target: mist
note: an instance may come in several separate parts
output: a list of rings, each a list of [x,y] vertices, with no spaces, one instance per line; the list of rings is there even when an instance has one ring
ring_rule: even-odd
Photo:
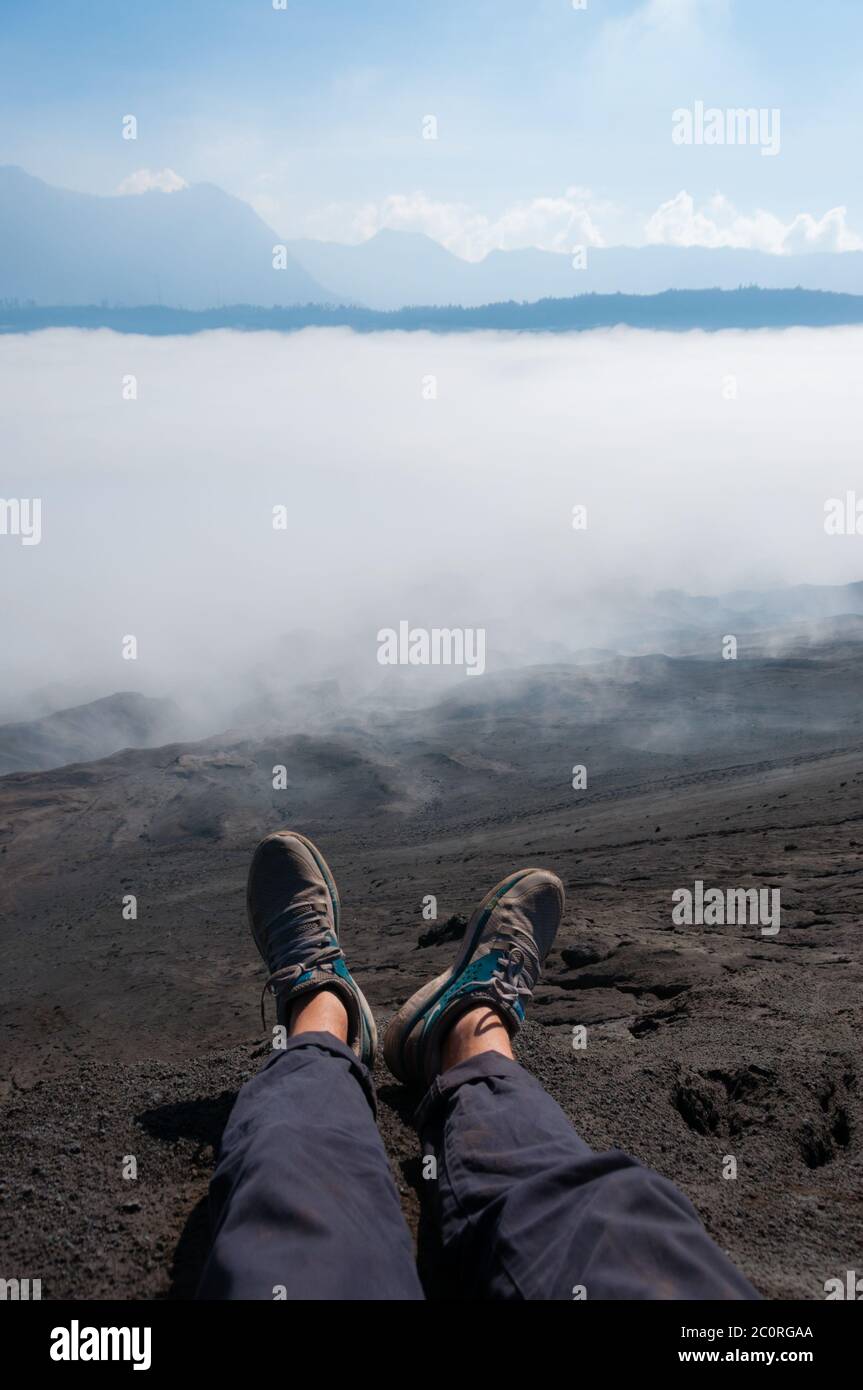
[[[345,330],[307,330],[294,335],[222,333],[162,339],[68,330],[0,337],[0,407],[6,424],[2,497],[41,500],[41,541],[2,534],[4,688],[2,717],[20,718],[122,689],[172,696],[200,709],[211,729],[262,695],[334,676],[356,694],[404,688],[406,669],[378,664],[378,632],[401,624],[486,630],[485,670],[570,657],[582,648],[629,646],[651,594],[669,588],[702,595],[803,583],[844,584],[863,575],[860,537],[825,534],[825,503],[861,485],[856,397],[863,329],[673,335],[621,329],[563,336],[387,334],[360,336]],[[425,691],[465,677],[465,671],[424,669]],[[136,637],[137,659],[123,659],[123,638]],[[575,507],[586,508],[586,528],[573,529]]]

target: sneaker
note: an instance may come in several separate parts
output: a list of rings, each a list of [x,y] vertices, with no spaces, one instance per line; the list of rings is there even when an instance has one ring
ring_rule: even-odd
[[[385,1036],[384,1053],[388,1067],[402,1082],[430,1082],[439,1071],[442,1039],[459,1015],[483,1003],[494,1006],[513,1036],[523,1022],[525,1003],[530,999],[556,934],[564,909],[564,890],[561,881],[549,871],[532,868],[508,876],[486,895],[468,923],[460,952],[453,966],[417,991],[391,1020]]]
[[[262,1021],[265,1025],[264,1000],[268,990],[275,996],[278,1022],[288,1024],[291,1008],[297,1000],[325,986],[338,994],[348,1013],[348,1044],[367,1066],[373,1067],[377,1041],[375,1023],[366,1000],[348,971],[338,937],[340,906],[335,880],[321,852],[305,837],[293,831],[282,831],[265,837],[254,852],[248,878],[247,907],[251,933],[270,974],[261,998]]]

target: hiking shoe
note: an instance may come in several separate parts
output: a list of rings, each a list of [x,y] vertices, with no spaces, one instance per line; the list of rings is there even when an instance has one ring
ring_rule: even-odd
[[[338,994],[348,1013],[348,1044],[367,1066],[373,1066],[377,1040],[374,1020],[365,998],[348,971],[338,937],[340,909],[335,880],[321,852],[305,837],[293,831],[282,831],[263,838],[252,857],[247,888],[247,910],[252,935],[270,974],[261,998],[262,1021],[265,1027],[264,999],[268,990],[275,996],[278,1022],[288,1025],[291,1007],[297,1000],[325,986]]]
[[[417,991],[391,1020],[385,1036],[384,1053],[388,1068],[402,1081],[430,1082],[439,1070],[443,1036],[462,1013],[483,1003],[494,1006],[513,1036],[523,1022],[525,1002],[530,999],[559,926],[564,906],[564,890],[561,881],[549,871],[531,868],[509,875],[487,894],[468,923],[461,949],[453,966]]]

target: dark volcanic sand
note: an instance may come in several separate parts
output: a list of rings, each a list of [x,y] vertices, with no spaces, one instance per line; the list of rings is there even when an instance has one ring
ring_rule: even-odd
[[[253,843],[269,829],[292,824],[318,839],[340,881],[346,953],[382,1023],[403,998],[451,957],[452,943],[419,949],[424,894],[437,894],[439,920],[464,912],[505,872],[529,861],[555,868],[568,887],[567,913],[519,1051],[594,1147],[621,1146],[668,1175],[690,1196],[714,1237],[768,1298],[823,1298],[825,1280],[863,1265],[860,1056],[861,982],[859,887],[863,873],[863,727],[858,714],[863,652],[857,648],[798,662],[739,662],[732,671],[693,661],[624,662],[601,691],[577,668],[548,669],[473,691],[426,712],[345,724],[325,736],[222,737],[195,746],[122,753],[101,762],[0,779],[3,1077],[0,1140],[0,1275],[41,1278],[44,1298],[189,1296],[206,1243],[205,1193],[216,1144],[237,1087],[259,1064],[267,1045],[256,1014],[263,973],[244,921],[244,880]],[[782,892],[782,929],[772,938],[753,927],[672,927],[671,892],[699,878],[721,887],[776,885]],[[409,1222],[416,1230],[422,1186],[410,1096],[379,1067],[380,1119]],[[425,1239],[422,1259],[431,1292],[446,1297]],[[589,790],[569,790],[570,767],[588,763]],[[121,919],[121,897],[138,895],[138,921]],[[288,765],[288,791],[270,787],[274,763]],[[588,1025],[587,1050],[570,1046],[574,1024]],[[127,1154],[138,1157],[138,1181],[122,1179]],[[724,1156],[737,1157],[738,1179],[722,1179]]]

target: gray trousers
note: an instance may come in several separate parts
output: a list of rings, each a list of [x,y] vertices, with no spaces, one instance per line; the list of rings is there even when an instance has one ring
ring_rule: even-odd
[[[424,1153],[435,1157],[434,1213],[452,1297],[472,1299],[755,1299],[760,1297],[708,1236],[690,1203],[671,1183],[621,1152],[595,1153],[581,1140],[559,1106],[523,1068],[497,1053],[484,1053],[438,1076],[419,1109],[418,1122]],[[197,1295],[200,1299],[421,1300],[424,1294],[390,1167],[376,1124],[372,1077],[347,1046],[323,1031],[292,1037],[241,1090],[227,1126],[210,1190],[213,1242]]]

